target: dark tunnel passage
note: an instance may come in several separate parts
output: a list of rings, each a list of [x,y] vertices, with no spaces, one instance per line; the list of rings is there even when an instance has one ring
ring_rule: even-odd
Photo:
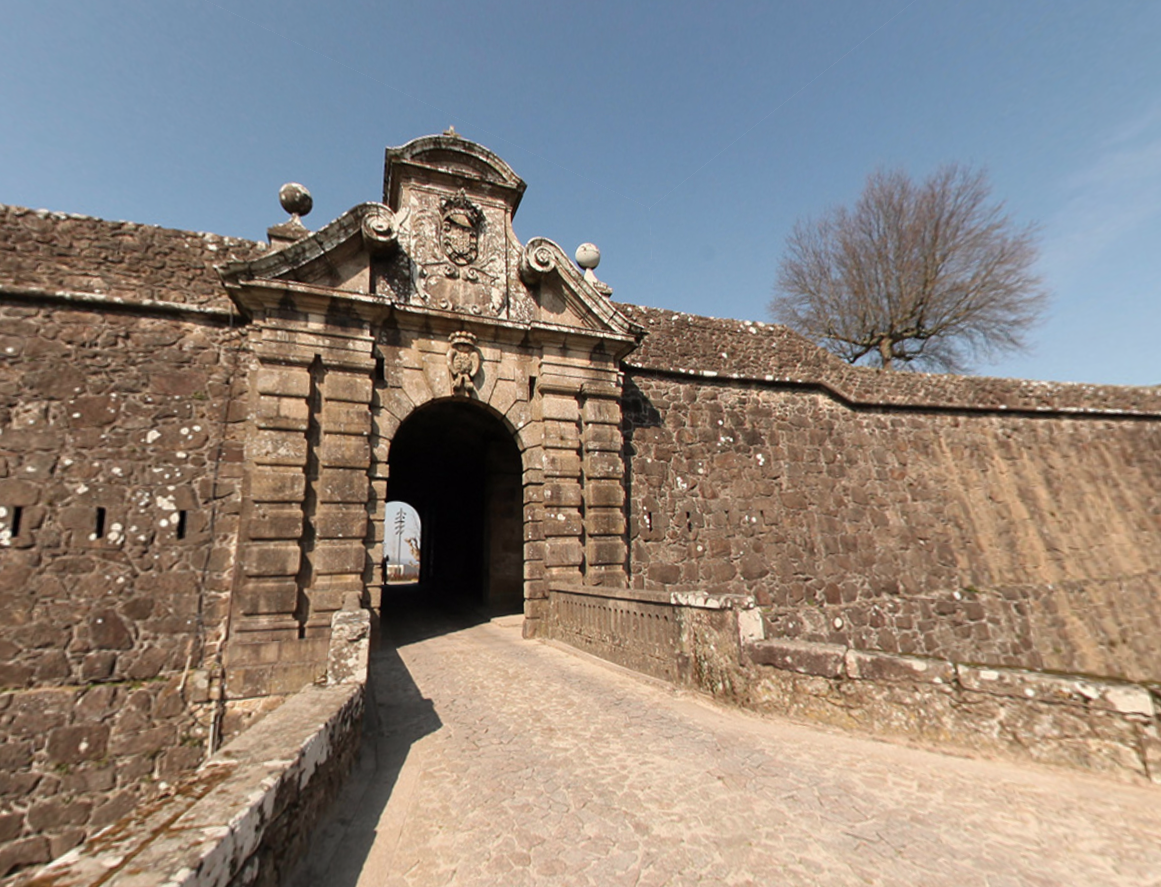
[[[426,405],[409,416],[393,437],[389,457],[388,499],[406,502],[417,510],[422,524],[420,583],[408,603],[451,610],[470,610],[495,615],[523,612],[523,501],[521,459],[515,440],[499,419],[477,404],[450,399]],[[391,593],[384,596],[384,611],[392,609]]]

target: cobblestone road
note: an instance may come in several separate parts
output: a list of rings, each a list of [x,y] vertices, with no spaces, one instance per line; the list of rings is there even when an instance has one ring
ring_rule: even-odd
[[[338,806],[340,813],[321,835],[298,883],[348,887],[420,885],[956,885],[1161,885],[1161,789],[1133,787],[1066,773],[941,756],[730,711],[554,646],[520,640],[519,619],[507,619],[450,632],[400,638],[397,655],[386,642],[373,661],[374,693],[363,760]]]

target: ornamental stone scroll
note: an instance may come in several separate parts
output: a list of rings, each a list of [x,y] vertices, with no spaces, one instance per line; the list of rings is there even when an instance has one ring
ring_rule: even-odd
[[[533,286],[539,283],[543,277],[556,268],[556,258],[552,249],[542,243],[537,245],[525,248],[521,256],[519,267],[519,275],[522,282],[527,286]]]

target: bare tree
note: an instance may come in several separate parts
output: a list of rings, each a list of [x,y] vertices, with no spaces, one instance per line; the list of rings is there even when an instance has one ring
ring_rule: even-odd
[[[953,164],[942,167],[920,184],[901,171],[877,171],[868,177],[865,189],[853,208],[834,208],[818,219],[799,222],[791,233],[779,272],[771,312],[779,320],[854,364],[864,357],[887,370],[904,366],[949,371],[966,371],[970,358],[1026,349],[1025,334],[1041,317],[1048,295],[1032,268],[1038,256],[1035,228],[1018,226],[1004,213],[1003,204],[989,202],[991,190],[986,174]]]

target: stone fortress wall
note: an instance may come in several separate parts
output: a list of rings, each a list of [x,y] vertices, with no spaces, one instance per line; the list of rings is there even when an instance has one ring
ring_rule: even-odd
[[[864,693],[839,719],[826,714],[846,692],[851,656],[893,656],[859,673],[921,666],[936,676],[974,667],[1136,682],[1131,725],[1112,728],[1117,749],[1157,739],[1147,686],[1161,682],[1161,655],[1151,640],[1161,621],[1161,575],[1152,556],[1161,528],[1161,390],[901,374],[851,368],[782,327],[706,318],[617,303],[540,238],[521,247],[509,226],[524,185],[493,155],[460,139],[434,137],[400,150],[384,204],[365,204],[289,247],[0,206],[0,769],[0,874],[57,856],[192,768],[256,712],[324,675],[332,614],[352,604],[372,608],[391,444],[397,431],[426,409],[485,405],[493,428],[506,428],[519,452],[506,479],[522,529],[525,634],[562,637],[599,653],[634,648],[622,661],[756,706],[884,732],[923,731],[913,720],[892,730],[891,712],[929,710],[945,735],[989,730],[1007,715],[976,705],[974,719],[954,721],[962,697],[916,703],[916,686]],[[431,239],[441,205],[478,226],[479,278],[499,281],[480,297],[478,278],[443,266]],[[476,338],[456,376],[449,342],[469,328]],[[407,290],[424,260],[426,295]],[[673,616],[675,602],[698,602],[696,615]],[[1078,730],[1105,737],[1104,726],[1082,718]],[[1011,728],[1027,744],[1028,725]]]
[[[242,448],[238,430],[246,401],[246,341],[206,262],[238,246],[226,239],[0,207],[0,244],[5,280],[0,312],[0,685],[0,875],[13,866],[45,861],[122,816],[159,785],[173,782],[203,760],[212,732],[234,731],[213,701],[220,689],[219,652],[227,615],[239,516]]]
[[[672,370],[682,362],[658,350],[659,340],[706,343],[727,332],[714,362],[693,354],[692,366],[728,364],[731,345],[744,373],[749,354],[777,354],[785,344],[778,329],[625,306],[627,313],[663,334],[629,357],[624,412],[632,508],[631,569],[635,588],[697,587],[711,593],[754,595],[771,636],[980,664],[1148,681],[1161,678],[1161,653],[1151,639],[1161,630],[1161,574],[1154,555],[1161,516],[1161,391],[899,374],[830,366],[827,358],[775,381],[763,376]],[[837,384],[853,377],[860,384],[858,401]]]

